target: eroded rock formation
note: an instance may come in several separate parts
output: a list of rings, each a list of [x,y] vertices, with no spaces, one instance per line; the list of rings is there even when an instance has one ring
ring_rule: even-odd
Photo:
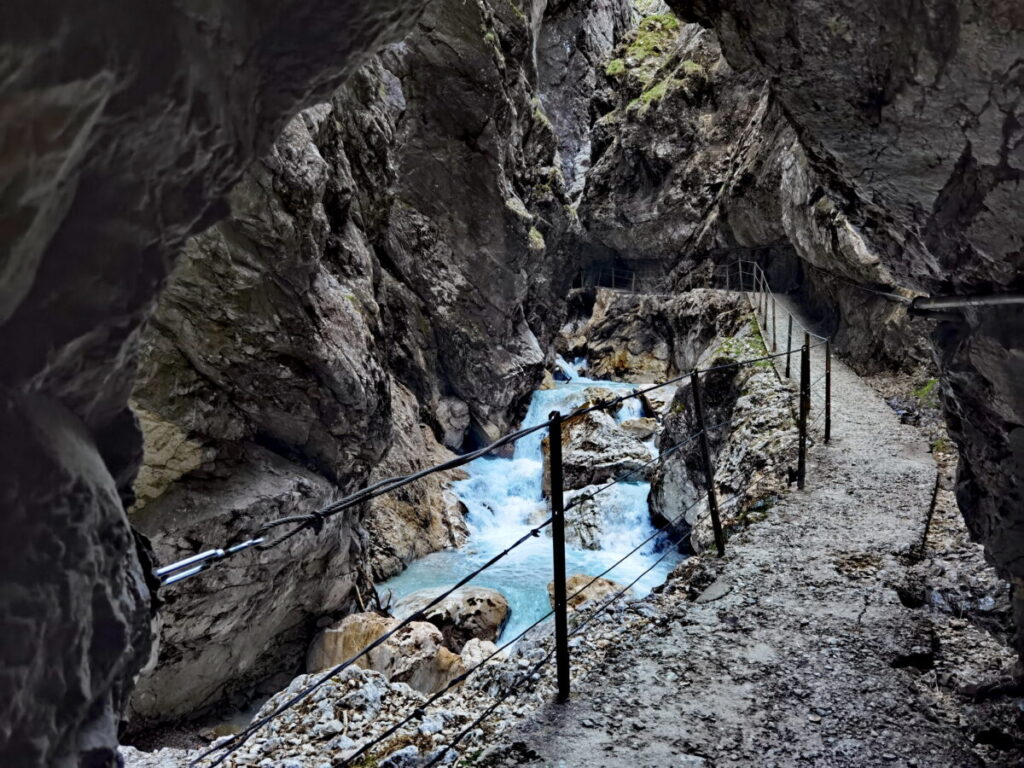
[[[701,378],[702,398],[715,486],[723,526],[726,530],[742,528],[760,517],[766,500],[786,490],[797,462],[797,441],[794,382],[781,381],[769,361],[753,365],[709,371]],[[656,526],[666,526],[684,551],[698,553],[714,547],[713,531],[706,494],[707,478],[699,443],[691,439],[699,430],[690,382],[681,383],[665,416],[657,447],[665,457],[652,480],[649,501],[652,519]],[[706,358],[713,368],[760,357],[767,352],[760,336],[749,325],[710,350]]]
[[[177,560],[195,544],[243,540],[271,518],[311,510],[363,484],[437,464],[508,431],[540,377],[572,272],[565,268],[577,226],[561,171],[555,130],[538,96],[567,107],[555,117],[566,132],[585,130],[592,84],[538,78],[537,69],[552,73],[553,35],[577,35],[590,60],[606,54],[624,23],[622,3],[604,3],[577,19],[578,3],[550,6],[440,0],[428,6],[415,32],[376,56],[326,102],[301,113],[231,194],[232,216],[191,241],[143,339],[143,356],[134,396],[152,452],[143,470],[134,521],[152,540],[161,561]],[[459,472],[427,478],[329,522],[323,534],[291,540],[283,557],[249,556],[233,577],[251,586],[228,606],[219,605],[215,580],[178,586],[163,613],[161,658],[140,685],[132,709],[143,721],[188,715],[296,668],[296,645],[311,638],[316,619],[367,605],[370,580],[390,577],[417,556],[465,541],[464,513],[446,488]],[[170,694],[164,681],[195,676],[200,681]],[[278,582],[290,597],[285,611],[279,594],[255,586]],[[288,569],[292,558],[304,563],[299,572]],[[546,53],[533,52],[542,36]]]
[[[3,228],[8,255],[0,271],[0,428],[4,461],[1,631],[6,636],[0,762],[21,765],[111,765],[119,710],[150,651],[150,563],[126,523],[143,440],[127,401],[137,372],[141,328],[182,249],[181,271],[147,331],[136,397],[150,460],[138,482],[137,523],[155,535],[160,561],[249,534],[266,518],[310,510],[388,467],[413,467],[410,452],[440,455],[490,438],[514,421],[521,398],[537,381],[578,253],[596,261],[633,260],[675,264],[674,286],[685,286],[698,262],[732,259],[736,249],[784,245],[797,255],[806,295],[826,307],[841,350],[865,366],[921,360],[921,324],[852,285],[938,292],[1021,290],[1024,226],[1019,220],[1024,15],[1014,0],[927,2],[894,9],[888,2],[673,0],[675,19],[657,11],[612,55],[627,14],[619,2],[435,2],[413,35],[368,62],[364,55],[405,34],[425,3],[293,0],[265,7],[239,3],[45,8],[17,0],[0,11],[4,81]],[[198,670],[196,691],[175,702],[152,702],[153,718],[213,702],[232,678],[248,686],[309,637],[313,613],[351,608],[354,562],[383,574],[423,550],[402,536],[367,547],[365,517],[409,521],[422,505],[439,540],[458,531],[439,518],[440,485],[396,508],[363,510],[258,561],[256,575],[232,566],[169,599],[164,663]],[[1024,312],[971,310],[933,330],[950,428],[962,451],[959,504],[996,564],[1023,585],[1021,479],[1024,475]],[[216,606],[228,606],[222,630],[263,619],[240,656],[234,637],[199,648]],[[271,612],[257,585],[281,576],[286,608]],[[227,196],[256,157],[264,158],[232,193],[230,219],[197,239],[187,239],[228,215]],[[575,197],[587,238],[576,243]],[[408,445],[387,439],[398,426]],[[579,121],[593,109],[592,132]]]
[[[149,2],[137,6],[7,3],[0,12],[3,89],[2,228],[6,253],[0,272],[1,431],[4,448],[2,539],[6,547],[0,615],[4,676],[0,763],[23,766],[112,766],[119,713],[132,678],[149,656],[150,593],[123,509],[140,462],[142,441],[127,402],[135,374],[139,330],[186,238],[225,214],[224,197],[250,161],[264,152],[297,108],[327,94],[371,51],[413,22],[422,3],[410,0],[376,2],[291,0],[270,5],[186,3],[172,6]]]
[[[418,591],[406,596],[393,607],[392,612],[397,619],[404,619],[418,612],[424,611],[424,619],[438,628],[443,635],[446,647],[457,653],[461,653],[467,643],[473,639],[493,642],[497,639],[509,616],[510,608],[507,600],[499,591],[483,587],[468,586],[457,589],[441,603],[425,609],[437,596],[437,590],[431,589]]]
[[[714,28],[731,67],[772,79],[772,92],[797,136],[812,172],[828,183],[797,201],[811,207],[822,201],[842,212],[861,240],[864,255],[901,285],[937,294],[968,294],[1021,290],[1024,261],[1024,223],[1013,212],[1019,209],[1024,125],[1020,119],[1024,76],[1024,13],[1018,3],[997,0],[980,6],[959,2],[925,3],[897,8],[881,0],[865,0],[836,8],[819,0],[734,2],[673,0],[670,4],[682,18]],[[967,310],[963,321],[935,323],[930,337],[943,374],[945,407],[951,432],[961,450],[957,497],[971,531],[983,542],[992,561],[1015,582],[1018,626],[1024,626],[1024,560],[1020,556],[1024,511],[1024,374],[1022,348],[1024,309]],[[829,259],[827,270],[843,274],[842,259]],[[1018,633],[1018,647],[1024,651],[1024,633]]]

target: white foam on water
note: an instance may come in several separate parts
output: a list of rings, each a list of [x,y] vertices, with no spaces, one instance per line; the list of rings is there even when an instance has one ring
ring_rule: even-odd
[[[542,464],[541,443],[547,431],[540,430],[517,441],[512,458],[482,458],[466,466],[469,477],[453,484],[453,491],[467,507],[470,538],[462,548],[434,553],[412,563],[404,572],[379,586],[382,595],[391,589],[396,599],[419,589],[438,588],[438,593],[488,561],[549,516],[548,502],[542,497]],[[513,637],[550,610],[547,585],[552,579],[551,538],[544,534],[531,539],[473,580],[472,584],[500,590],[508,600],[512,611],[502,637]],[[647,502],[649,483],[618,483],[602,494],[603,528],[600,551],[566,547],[567,574],[597,575],[653,533]],[[583,390],[596,385],[620,394],[632,391],[636,385],[589,379],[580,374],[580,367],[558,358],[556,363],[568,381],[556,382],[555,389],[535,391],[522,426],[527,427],[545,422],[554,409],[566,414],[584,401]],[[643,573],[664,551],[665,542],[658,536],[606,576],[624,585]],[[640,597],[662,582],[681,557],[673,552],[635,585],[634,593]],[[642,404],[636,399],[627,401],[615,416],[618,421],[642,416]]]

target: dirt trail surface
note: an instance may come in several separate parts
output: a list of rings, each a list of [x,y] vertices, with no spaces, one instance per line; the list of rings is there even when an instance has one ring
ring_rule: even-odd
[[[897,591],[922,553],[938,473],[927,443],[913,427],[903,425],[881,397],[843,363],[833,360],[833,442],[811,447],[806,489],[786,494],[763,521],[731,537],[724,560],[704,556],[689,564],[703,572],[700,595],[670,588],[655,599],[661,617],[652,633],[623,642],[599,668],[574,684],[572,700],[564,706],[550,704],[506,737],[506,746],[487,750],[479,764],[656,768],[702,766],[962,766],[1012,764],[982,759],[964,731],[963,702],[936,682],[946,648],[989,648],[991,659],[1009,657],[991,636],[964,620],[903,605]],[[817,371],[823,349],[813,350]]]

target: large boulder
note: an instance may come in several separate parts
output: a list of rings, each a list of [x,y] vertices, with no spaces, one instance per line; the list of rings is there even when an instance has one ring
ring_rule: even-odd
[[[594,411],[565,422],[562,427],[562,461],[564,489],[578,489],[590,485],[603,483],[631,472],[630,481],[641,481],[652,457],[650,451],[640,440],[622,429],[611,416],[601,411]],[[550,468],[548,438],[542,442],[544,461],[543,486],[545,494],[550,492]]]
[[[729,423],[727,428],[709,430],[708,443],[723,523],[727,528],[750,523],[758,518],[764,500],[786,489],[789,472],[795,463],[797,437],[793,413],[795,394],[792,382],[780,382],[771,366],[751,365],[714,370],[702,376],[703,405],[707,424]],[[698,431],[689,382],[679,387],[659,439],[659,449],[663,454],[676,446],[681,446],[660,461],[652,478],[649,504],[652,523],[679,541],[681,550],[700,553],[713,545],[713,530],[705,493],[708,484],[699,442],[686,440]],[[765,353],[759,338],[746,330],[721,345],[731,353],[714,358],[716,364],[757,357]]]
[[[434,625],[424,622],[411,622],[383,643],[358,659],[355,665],[382,673],[389,681],[406,683],[413,688],[427,694],[437,692],[466,670],[460,657],[445,647],[441,632]],[[320,633],[309,648],[306,664],[308,673],[325,671],[351,658],[399,624],[399,620],[370,613],[356,613],[348,616]]]
[[[590,496],[600,487],[596,485],[565,493],[565,540],[568,545],[588,550],[599,550],[603,548],[602,541],[604,530],[603,523],[603,496]],[[551,527],[547,526],[545,530],[549,537],[551,534]]]
[[[460,657],[467,670],[482,664],[493,656],[493,661],[500,661],[507,657],[504,652],[498,653],[498,648],[496,644],[490,641],[473,638],[466,642],[460,653]]]
[[[620,428],[639,440],[643,441],[649,439],[656,433],[658,426],[657,419],[650,417],[640,417],[642,418],[627,419],[620,423]]]
[[[566,589],[569,610],[575,609],[587,602],[595,600],[602,600],[623,590],[624,586],[611,580],[599,577],[595,578],[585,574],[575,574],[567,578]],[[554,608],[554,583],[549,581],[547,588],[550,603]],[[626,596],[631,596],[632,590],[626,591]]]
[[[437,628],[441,632],[445,646],[456,653],[460,653],[468,642],[473,639],[492,641],[496,640],[507,621],[510,611],[508,603],[504,596],[496,590],[482,587],[467,586],[456,590],[441,602],[424,612],[424,620]],[[392,609],[394,616],[401,620],[421,611],[438,596],[439,589],[427,589],[414,592],[399,601]]]

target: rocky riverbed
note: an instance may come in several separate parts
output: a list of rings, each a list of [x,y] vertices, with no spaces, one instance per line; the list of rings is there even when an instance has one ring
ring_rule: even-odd
[[[464,728],[506,694],[512,694],[458,745],[459,754],[472,755],[543,705],[554,692],[552,664],[532,668],[551,656],[551,620],[543,621],[511,646],[499,636],[510,614],[509,603],[499,591],[470,586],[460,590],[360,660],[361,667],[346,670],[258,732],[226,764],[236,766],[321,766],[328,754],[332,760],[358,754],[365,765],[412,766],[431,760]],[[634,539],[650,530],[650,544],[640,543],[628,560],[594,582],[595,570],[571,576],[573,677],[580,678],[599,666],[607,653],[634,642],[663,621],[663,601],[690,580],[696,566],[680,567],[646,600],[648,573],[665,561],[664,575],[679,558],[673,547],[700,552],[710,539],[707,506],[669,526],[681,513],[664,501],[695,497],[705,477],[693,471],[695,445],[683,452],[673,447],[680,435],[694,430],[688,384],[650,393],[643,400],[567,423],[563,430],[567,501],[584,498],[567,512],[570,545],[582,551],[610,549],[613,558],[627,547],[610,539],[617,531]],[[786,487],[787,468],[794,460],[793,387],[780,381],[772,367],[752,366],[720,370],[705,377],[709,418],[723,423],[713,436],[716,491],[730,502],[722,508],[727,530],[738,531],[760,519],[757,512]],[[413,616],[440,588],[407,594],[387,608],[396,618],[370,613],[355,613],[324,629],[309,649],[307,671],[261,706],[255,721],[318,679],[318,674],[351,657],[404,618]],[[728,310],[707,338],[693,337],[684,355],[695,363],[718,366],[763,355],[765,347],[741,297],[707,290],[705,296]],[[572,329],[577,343],[588,344],[594,326],[600,329],[599,356],[616,344],[616,335],[649,323],[655,305],[645,296],[616,296],[599,291],[598,303],[618,308],[598,314],[595,325]],[[160,749],[149,753],[126,747],[123,754],[129,766],[152,768],[195,757],[197,750]],[[585,382],[569,390],[581,405],[609,401],[617,393],[600,382]],[[636,352],[628,363],[635,371],[674,373],[672,357]],[[623,527],[619,503],[642,504],[644,515],[671,533],[667,539],[648,523]],[[437,693],[438,701],[383,744],[359,751]],[[681,328],[697,303],[682,300],[657,310]],[[644,491],[639,500],[618,498],[601,490],[610,481],[623,481]],[[541,470],[538,461],[534,504],[543,515]],[[650,493],[661,505],[647,508],[648,479],[658,476]],[[550,584],[532,599],[543,601],[542,615],[550,599]],[[541,541],[543,565],[548,566],[551,545]],[[617,317],[616,327],[607,328],[605,317]],[[662,476],[663,467],[675,467],[673,476]],[[603,560],[589,561],[596,570]]]

